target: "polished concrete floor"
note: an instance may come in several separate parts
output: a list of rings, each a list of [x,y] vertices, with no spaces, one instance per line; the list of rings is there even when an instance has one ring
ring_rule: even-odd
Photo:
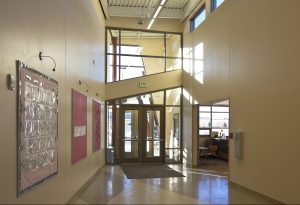
[[[199,170],[207,171],[211,171],[219,173],[219,174],[228,175],[229,170],[228,165],[228,161],[222,160],[223,159],[214,158],[210,158],[212,159],[208,159],[206,163],[199,164],[198,166]]]
[[[117,165],[113,166],[105,166],[103,169],[91,183],[81,194],[70,202],[72,204],[234,204],[273,204],[274,202],[248,190],[244,189],[239,186],[229,183],[228,178],[226,173],[219,173],[214,171],[199,169],[194,169],[186,168],[182,165],[168,165],[172,168],[184,174],[187,177],[171,178],[139,179],[127,179],[120,166]]]

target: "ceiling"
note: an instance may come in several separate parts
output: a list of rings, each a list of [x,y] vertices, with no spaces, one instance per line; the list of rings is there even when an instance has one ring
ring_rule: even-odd
[[[135,17],[140,19],[141,21],[147,19],[151,18],[156,10],[161,1],[162,0],[107,0],[108,11],[110,16],[115,17]],[[176,19],[182,19],[183,17],[183,9],[189,0],[167,0],[158,16],[158,18]]]

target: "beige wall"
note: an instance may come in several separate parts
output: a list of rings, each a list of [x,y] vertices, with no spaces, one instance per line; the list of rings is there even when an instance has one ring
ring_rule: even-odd
[[[174,87],[181,86],[182,82],[181,78],[182,74],[182,70],[177,70],[173,71],[157,74],[142,77],[131,79],[124,81],[115,82],[106,84],[106,98],[107,100],[111,99],[120,98],[133,95],[138,95],[144,93],[170,88]],[[147,82],[148,87],[146,88],[140,88],[139,86],[139,82]],[[156,80],[158,79],[164,79],[162,80]]]
[[[98,99],[95,92],[99,92],[101,96],[105,97],[104,82],[104,23],[96,0],[46,0],[42,1],[36,0],[3,0],[0,4],[0,60],[1,64],[0,73],[0,93],[1,99],[0,103],[1,109],[0,128],[1,132],[0,145],[0,160],[1,164],[0,181],[0,203],[19,203],[23,204],[64,203],[104,164],[104,143],[102,139],[102,149],[92,155],[91,146],[91,99]],[[57,80],[59,85],[59,125],[58,129],[59,165],[58,175],[38,186],[31,191],[18,198],[16,196],[17,173],[16,160],[16,145],[17,141],[16,124],[17,120],[16,115],[16,91],[7,91],[6,86],[6,75],[10,73],[16,76],[16,67],[14,62],[18,59]],[[74,88],[88,95],[88,157],[71,166],[71,88]],[[57,65],[56,72],[52,72],[53,63],[49,60],[39,61],[38,56],[39,50],[55,59]],[[89,93],[85,93],[85,87],[77,85],[79,79],[88,83],[90,87]],[[104,137],[104,121],[103,119],[101,133]],[[96,65],[91,64],[95,58]]]
[[[230,132],[244,131],[244,158],[238,161],[234,156],[234,143],[230,140],[230,180],[275,199],[287,203],[300,203],[299,191],[300,187],[300,179],[297,175],[300,171],[299,160],[300,152],[298,148],[299,134],[290,134],[297,128],[300,112],[297,108],[300,103],[299,85],[300,63],[298,55],[300,44],[300,30],[298,26],[300,22],[298,9],[300,5],[300,1],[294,0],[286,0],[283,5],[281,0],[251,0],[246,1],[232,0],[226,0],[213,14],[209,15],[204,23],[190,35],[187,21],[184,36],[185,47],[194,47],[200,42],[204,42],[204,81],[203,85],[194,80],[191,75],[184,73],[183,78],[183,85],[193,96],[199,102],[205,102],[230,97]],[[184,135],[190,132],[190,125],[184,123]],[[191,114],[185,113],[184,120]]]

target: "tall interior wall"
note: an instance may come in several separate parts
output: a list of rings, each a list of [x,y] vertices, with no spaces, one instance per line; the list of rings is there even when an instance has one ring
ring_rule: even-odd
[[[242,131],[244,135],[243,152],[243,159],[239,160],[234,157],[235,148],[233,140],[230,140],[230,151],[229,155],[230,171],[230,180],[274,199],[287,203],[299,203],[300,178],[296,176],[300,171],[299,161],[300,151],[297,147],[299,140],[299,134],[295,133],[291,134],[291,130],[296,130],[298,123],[300,96],[299,89],[300,62],[298,57],[300,28],[296,26],[300,21],[298,9],[300,2],[296,0],[288,0],[283,3],[279,0],[255,0],[249,1],[227,0],[207,18],[195,31],[189,33],[189,21],[186,21],[184,31],[184,48],[193,50],[199,43],[203,43],[204,49],[204,83],[202,84],[194,79],[194,76],[186,72],[183,73],[183,84],[188,93],[199,102],[207,102],[230,97],[230,132]],[[190,137],[190,124],[183,121],[184,127],[184,137]],[[192,117],[191,113],[184,112],[184,120]],[[185,110],[191,110],[191,103],[185,103]],[[193,157],[197,157],[195,151]]]
[[[0,128],[1,132],[0,145],[0,160],[1,164],[0,181],[0,203],[41,204],[45,203],[50,204],[57,203],[61,204],[67,202],[75,193],[104,163],[104,109],[102,105],[101,144],[101,149],[92,154],[92,128],[91,124],[92,116],[92,99],[99,101],[105,97],[104,80],[104,31],[105,23],[97,0],[46,0],[42,1],[36,0],[21,1],[17,0],[2,0],[0,8],[0,60],[1,64],[0,75],[0,94],[1,98],[0,105],[1,109]],[[43,73],[58,81],[59,94],[58,135],[58,175],[50,179],[18,198],[16,197],[17,171],[17,152],[16,148],[17,140],[17,95],[16,91],[9,91],[6,87],[6,74],[12,74],[16,76],[16,60],[20,60]],[[87,157],[75,164],[71,164],[71,91],[72,87],[88,96],[88,118],[87,137]],[[46,59],[40,62],[38,55],[40,51],[53,57],[57,63],[56,71],[52,73],[53,61]],[[79,80],[85,81],[90,87],[88,94],[85,87],[78,84]],[[99,97],[95,96],[98,91]]]

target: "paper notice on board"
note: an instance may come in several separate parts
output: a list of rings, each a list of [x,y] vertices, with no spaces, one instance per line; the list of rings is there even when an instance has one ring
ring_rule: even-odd
[[[72,137],[79,137],[87,135],[86,134],[86,126],[75,126],[74,129],[74,136]]]

